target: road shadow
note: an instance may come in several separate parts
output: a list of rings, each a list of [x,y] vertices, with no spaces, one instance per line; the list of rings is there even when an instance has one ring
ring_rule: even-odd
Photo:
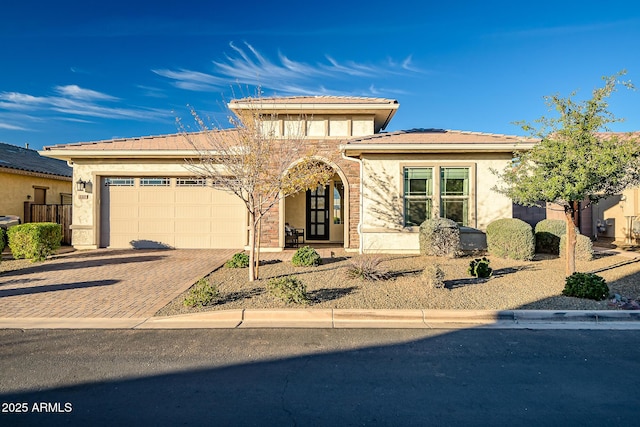
[[[0,290],[0,298],[5,297],[43,293],[93,287],[109,286],[121,282],[118,280],[101,280],[99,281],[91,281],[79,282],[64,284],[59,284],[39,286],[35,286],[22,288],[6,289]]]
[[[64,384],[17,392],[5,390],[18,386],[11,372],[0,372],[4,385],[0,402],[27,402],[28,413],[1,414],[4,425],[60,425],[83,426],[144,425],[166,426],[189,425],[250,426],[473,426],[496,425],[536,426],[567,425],[635,425],[640,394],[635,375],[620,375],[614,379],[593,373],[632,369],[640,356],[640,348],[628,344],[638,339],[638,331],[491,331],[467,330],[434,332],[395,330],[385,334],[378,330],[296,330],[280,331],[260,330],[140,331],[18,331],[2,334],[3,340],[12,344],[0,350],[3,361],[16,359],[27,353],[25,364],[32,370],[48,369],[33,348],[62,349],[73,354],[56,361],[59,371],[48,374],[45,381]],[[33,411],[48,401],[54,413]],[[77,349],[71,342],[78,342],[85,350]]]

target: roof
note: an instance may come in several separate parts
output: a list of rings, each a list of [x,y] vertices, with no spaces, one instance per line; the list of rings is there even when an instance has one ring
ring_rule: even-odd
[[[382,133],[355,139],[352,139],[347,142],[348,145],[363,144],[392,144],[415,143],[425,144],[434,143],[456,144],[459,143],[501,143],[510,144],[522,142],[537,142],[537,139],[508,135],[467,131],[438,129],[423,129],[419,129],[403,130],[394,132]]]
[[[366,152],[395,152],[399,153],[420,152],[512,152],[518,149],[529,149],[539,142],[538,139],[509,135],[466,131],[438,129],[413,129],[379,134],[348,140],[340,147],[351,155]]]
[[[605,138],[609,138],[616,137],[625,140],[632,138],[633,138],[640,141],[640,131],[636,131],[632,132],[600,132],[596,134]]]
[[[16,146],[4,143],[0,143],[0,168],[4,168],[9,169],[50,175],[71,178],[73,173],[72,168],[64,161],[41,156],[37,151]]]
[[[44,152],[51,151],[127,151],[192,151],[195,149],[207,149],[206,135],[202,132],[189,133],[190,137],[188,140],[184,134],[173,134],[124,138],[86,142],[70,143],[43,147]],[[222,130],[221,132],[231,132],[234,130]]]
[[[240,114],[244,111],[257,111],[276,114],[297,114],[310,115],[319,114],[342,115],[366,115],[374,117],[374,129],[376,133],[385,128],[393,117],[399,106],[398,100],[383,98],[337,96],[289,96],[291,97],[253,98],[246,98],[229,101],[228,107],[236,114]]]
[[[231,103],[256,102],[271,104],[338,104],[398,104],[398,100],[383,98],[361,97],[335,96],[291,96],[287,97],[244,98],[230,101]]]

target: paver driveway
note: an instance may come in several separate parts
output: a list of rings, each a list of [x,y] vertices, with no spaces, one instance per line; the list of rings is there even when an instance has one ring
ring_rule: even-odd
[[[0,317],[117,318],[149,317],[198,280],[218,267],[233,255],[234,250],[102,250],[76,252],[19,270],[0,273]]]

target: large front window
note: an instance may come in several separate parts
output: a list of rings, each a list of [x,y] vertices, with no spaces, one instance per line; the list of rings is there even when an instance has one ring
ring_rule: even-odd
[[[448,218],[463,226],[468,225],[469,219],[470,168],[466,167],[405,167],[404,172],[404,214],[405,226],[418,226],[425,220],[433,217],[432,213],[435,208],[436,216]],[[437,177],[439,172],[439,182],[434,182],[434,173]]]

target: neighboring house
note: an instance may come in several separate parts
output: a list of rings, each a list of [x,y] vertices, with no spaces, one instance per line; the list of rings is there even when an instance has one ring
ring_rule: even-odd
[[[7,215],[19,216],[24,222],[25,218],[25,211],[30,203],[39,204],[70,204],[72,192],[72,168],[64,161],[41,156],[37,151],[8,144],[0,143],[0,216]]]
[[[614,242],[618,244],[640,244],[640,188],[630,188],[617,195],[601,200],[596,203],[590,203],[587,199],[579,204],[579,211],[575,214],[574,222],[579,229],[581,234],[588,236],[593,239],[608,242]],[[542,212],[542,217],[537,219],[550,219],[565,220],[563,207],[549,202],[544,209],[530,209],[520,210],[515,215],[525,220],[535,212]],[[640,144],[640,132],[625,133],[621,132],[605,132],[598,134],[603,137],[616,136],[621,138],[630,137],[638,138]]]
[[[492,220],[512,216],[511,200],[491,190],[497,181],[490,168],[503,169],[512,159],[514,150],[530,149],[538,140],[513,136],[447,130],[421,129],[388,133],[382,133],[400,105],[394,99],[347,97],[288,97],[261,99],[260,109],[275,120],[264,128],[285,138],[291,126],[304,129],[307,143],[315,147],[316,158],[331,166],[336,173],[326,186],[283,199],[263,220],[261,250],[281,250],[285,245],[285,224],[303,230],[306,243],[331,242],[353,251],[418,252],[418,225],[428,217],[447,216],[463,226],[484,230]],[[244,248],[247,243],[247,215],[242,201],[230,194],[210,187],[211,183],[191,175],[184,159],[198,159],[195,149],[182,135],[164,135],[51,146],[44,149],[43,155],[72,162],[75,181],[90,182],[85,191],[74,189],[73,244],[76,248],[165,246],[180,248]],[[236,112],[255,107],[252,101],[235,100],[228,106]],[[192,140],[205,141],[203,134],[194,134]]]

